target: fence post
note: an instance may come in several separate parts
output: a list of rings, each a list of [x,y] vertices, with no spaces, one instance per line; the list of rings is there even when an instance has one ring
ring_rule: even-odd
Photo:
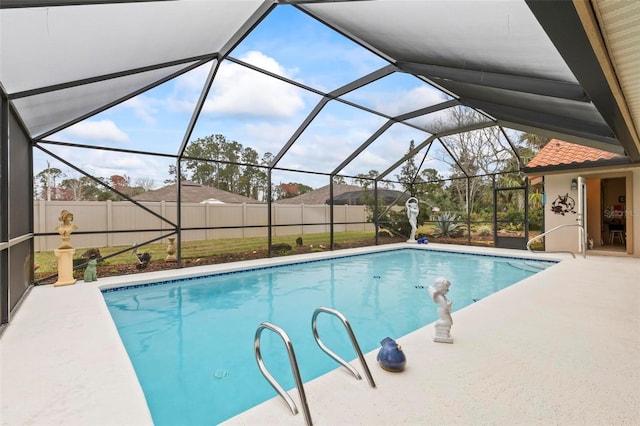
[[[107,200],[105,206],[107,210],[106,212],[107,222],[106,227],[108,232],[109,231],[113,230],[113,205],[112,200]],[[109,232],[107,234],[107,247],[112,247],[113,245],[113,234]]]
[[[242,237],[245,238],[246,236],[247,216],[247,206],[246,202],[243,202],[242,205],[242,226],[243,224],[242,231]]]
[[[328,209],[333,209],[333,204],[330,205],[325,205],[325,221],[324,219],[325,225],[324,224],[325,230],[325,232],[331,232],[331,228],[333,225],[333,223],[330,223],[328,228],[326,223],[331,221],[331,211]]]
[[[272,224],[273,228],[272,233],[273,236],[277,236],[278,234],[279,229],[277,225],[278,225],[278,206],[277,202],[272,204],[273,212],[273,219]]]
[[[348,223],[350,222],[349,217],[349,213],[348,204],[346,204],[344,205],[345,209],[343,210],[345,210],[344,214],[345,220],[344,219],[345,224],[343,226],[343,232],[346,232],[348,229]]]
[[[166,218],[166,203],[163,199],[160,203],[161,209],[160,215],[164,218]],[[167,225],[166,222],[161,220],[161,229],[164,231]]]
[[[211,212],[213,208],[213,206],[208,203],[203,203],[202,205],[205,210],[205,215],[204,213],[205,221],[205,227],[207,228],[211,227]],[[213,237],[213,232],[209,229],[208,228],[205,232],[205,240],[212,239]]]

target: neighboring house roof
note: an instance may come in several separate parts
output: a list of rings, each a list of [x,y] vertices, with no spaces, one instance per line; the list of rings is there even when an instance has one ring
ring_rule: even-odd
[[[199,184],[189,181],[183,181],[181,185],[181,194],[182,202],[191,203],[258,203],[260,202],[251,198],[229,192],[216,188]],[[172,184],[156,190],[148,191],[131,198],[137,201],[150,201],[154,202],[165,201],[177,201],[177,184]]]
[[[563,166],[580,166],[611,164],[620,164],[628,162],[628,158],[622,155],[598,149],[575,144],[555,139],[551,139],[525,167],[525,171],[535,171],[533,169],[543,168],[545,169],[550,168],[559,169]]]
[[[325,204],[326,200],[330,197],[330,191],[329,185],[328,185],[292,198],[288,198],[274,201],[275,203],[282,204]],[[334,184],[333,187],[333,193],[334,197],[346,192],[363,190],[362,188],[354,185]]]
[[[334,194],[334,205],[364,205],[373,201],[375,196],[373,189],[366,190],[360,189],[361,190],[347,192],[337,195]],[[405,192],[390,189],[378,188],[377,193],[378,200],[386,204],[398,203],[403,204],[410,198],[410,195]],[[327,197],[326,203],[330,205],[330,201]]]

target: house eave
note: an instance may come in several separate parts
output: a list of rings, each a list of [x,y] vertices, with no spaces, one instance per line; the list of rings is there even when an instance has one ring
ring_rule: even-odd
[[[615,158],[611,159],[578,163],[571,163],[545,166],[531,167],[524,167],[520,170],[528,176],[536,175],[556,173],[567,171],[588,170],[609,168],[619,166],[628,166],[635,167],[640,166],[640,163],[633,163],[629,157],[622,157],[620,158]]]

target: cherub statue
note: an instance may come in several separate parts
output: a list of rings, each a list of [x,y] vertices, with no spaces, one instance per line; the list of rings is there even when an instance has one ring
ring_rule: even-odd
[[[79,228],[71,223],[74,218],[72,213],[67,210],[62,210],[58,219],[61,223],[56,227],[56,231],[61,235],[62,243],[59,249],[69,249],[73,248],[70,244],[70,237],[72,232]]]
[[[417,219],[419,211],[418,199],[414,197],[410,197],[406,202],[405,207],[406,205],[408,219],[411,226],[411,232],[409,237],[408,242],[415,242],[415,236],[417,228]]]
[[[450,336],[450,330],[453,323],[451,315],[452,302],[447,299],[446,295],[449,291],[450,283],[447,279],[440,277],[435,280],[434,285],[429,286],[428,290],[430,295],[434,302],[438,304],[438,312],[440,319],[436,321],[434,329],[433,340],[436,342],[453,343],[453,340]]]

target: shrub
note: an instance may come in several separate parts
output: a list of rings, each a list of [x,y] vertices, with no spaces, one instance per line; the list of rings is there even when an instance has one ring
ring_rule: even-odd
[[[454,237],[460,234],[461,229],[459,229],[458,216],[451,212],[443,212],[436,218],[432,235],[436,237]]]
[[[379,222],[380,226],[386,228],[380,231],[379,236],[383,237],[384,236],[383,232],[387,232],[389,236],[396,235],[409,236],[411,231],[411,226],[409,222],[405,210],[397,211],[389,210],[384,215],[379,218]],[[418,220],[418,225],[420,225],[422,221]]]
[[[273,243],[271,247],[273,253],[283,255],[288,253],[292,251],[292,246],[286,243]]]
[[[489,225],[481,225],[477,227],[476,231],[479,236],[484,237],[492,235],[492,227]]]

